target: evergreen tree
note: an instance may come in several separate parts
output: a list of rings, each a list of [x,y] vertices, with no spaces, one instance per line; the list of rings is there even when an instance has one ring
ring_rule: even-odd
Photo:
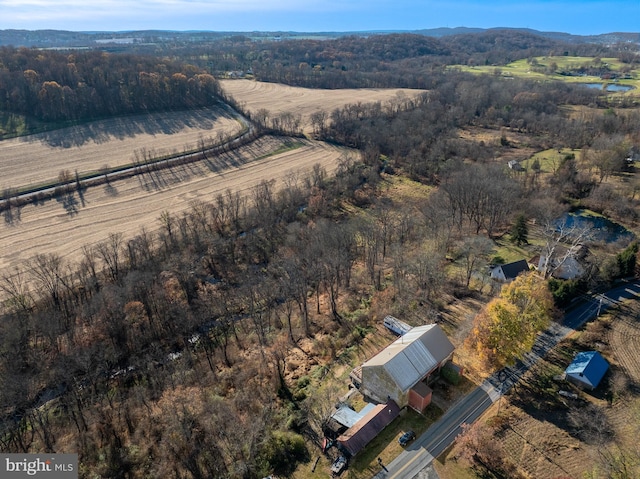
[[[638,242],[633,242],[623,251],[617,255],[617,262],[619,270],[619,275],[622,277],[632,276],[635,272],[636,264],[636,256],[638,252]]]
[[[516,245],[520,246],[524,244],[528,244],[528,232],[527,219],[523,214],[519,214],[511,230],[511,242],[515,243]]]

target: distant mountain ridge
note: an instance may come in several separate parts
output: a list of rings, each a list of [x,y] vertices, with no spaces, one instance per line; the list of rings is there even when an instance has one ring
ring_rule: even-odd
[[[157,42],[167,40],[180,40],[186,43],[209,41],[239,35],[254,38],[270,39],[323,38],[327,39],[348,36],[366,36],[397,33],[412,33],[437,38],[461,35],[471,35],[503,30],[525,33],[568,43],[590,43],[609,44],[621,42],[640,43],[640,32],[614,32],[587,36],[558,32],[544,32],[531,29],[502,27],[489,29],[461,27],[452,28],[444,27],[436,29],[372,31],[337,32],[229,32],[207,31],[182,31],[160,30],[83,32],[56,30],[18,30],[12,29],[0,30],[0,46],[52,48],[60,47],[67,48],[95,47],[113,42],[121,44],[126,41],[133,43]]]
[[[498,30],[509,30],[532,34],[569,43],[605,43],[628,42],[640,43],[640,33],[626,32],[616,32],[594,35],[577,35],[561,32],[548,32],[525,28],[498,27],[487,29],[462,27],[450,28],[445,28],[428,29],[412,31],[415,33],[436,37],[480,33]]]

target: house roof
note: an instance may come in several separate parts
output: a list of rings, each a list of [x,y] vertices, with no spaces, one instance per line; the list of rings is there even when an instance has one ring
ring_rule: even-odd
[[[331,417],[331,418],[340,424],[349,428],[353,426],[364,417],[374,408],[374,404],[368,404],[359,412],[357,412],[347,405],[342,403]]]
[[[421,397],[424,398],[428,396],[428,395],[432,393],[432,389],[423,382],[418,383],[412,387],[412,390]]]
[[[380,404],[376,406],[353,426],[342,435],[337,438],[338,442],[342,444],[347,449],[351,455],[354,455],[362,449],[399,415],[400,409],[394,400],[390,400],[385,404]]]
[[[594,388],[596,387],[604,376],[609,367],[607,361],[596,351],[578,353],[574,358],[570,365],[565,369],[565,374]]]
[[[524,259],[522,259],[517,261],[499,266],[497,268],[501,268],[506,279],[513,279],[522,272],[529,271],[529,267],[528,262]]]
[[[382,366],[392,378],[401,390],[406,391],[414,385],[435,368],[454,351],[454,347],[437,323],[413,328],[375,356],[363,364],[363,368],[374,366]]]

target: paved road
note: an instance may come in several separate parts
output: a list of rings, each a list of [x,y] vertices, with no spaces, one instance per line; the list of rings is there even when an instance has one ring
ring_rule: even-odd
[[[531,352],[526,354],[524,358],[513,366],[496,372],[470,393],[455,404],[419,438],[415,441],[390,463],[386,465],[387,471],[381,471],[373,479],[411,479],[419,475],[427,478],[433,460],[452,444],[459,433],[463,424],[472,423],[517,382],[523,374],[551,349],[569,334],[600,313],[626,299],[640,298],[640,281],[636,280],[632,282],[624,282],[605,293],[584,297],[566,311],[562,322],[553,324],[549,329],[540,334]]]

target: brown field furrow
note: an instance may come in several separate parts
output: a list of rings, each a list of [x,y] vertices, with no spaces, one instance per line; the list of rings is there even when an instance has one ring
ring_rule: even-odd
[[[192,200],[213,201],[217,195],[229,189],[248,197],[252,188],[264,179],[280,180],[291,172],[309,172],[315,163],[321,164],[329,173],[333,172],[345,150],[318,142],[308,141],[300,148],[264,158],[259,158],[282,146],[282,141],[268,136],[226,157],[229,166],[220,171],[213,171],[202,162],[176,167],[158,172],[87,189],[81,198],[76,192],[68,202],[50,200],[41,206],[28,205],[15,212],[0,225],[0,273],[10,272],[15,267],[22,267],[24,261],[39,253],[58,253],[71,263],[76,262],[81,256],[82,246],[95,244],[106,239],[110,233],[122,233],[126,239],[137,235],[143,226],[150,231],[160,228],[158,219],[164,210],[178,215],[189,209]]]
[[[0,141],[0,192],[7,188],[16,188],[43,183],[57,179],[61,170],[68,170],[73,174],[100,170],[105,165],[114,167],[132,163],[135,151],[153,151],[160,155],[196,148],[200,138],[216,138],[218,132],[229,133],[240,131],[241,125],[222,110],[214,108],[180,112],[170,112],[114,118],[24,137]]]
[[[502,443],[508,458],[509,457],[532,477],[542,479],[559,477],[566,475],[573,477],[580,477],[589,458],[590,451],[577,447],[580,443],[566,432],[549,422],[541,422],[529,417],[524,417],[519,421],[513,422],[513,429],[507,429]]]
[[[637,416],[640,404],[633,394],[633,388],[618,391],[612,404],[602,397],[608,397],[606,388],[617,382],[615,376],[608,377],[595,393],[587,391],[580,393],[581,400],[565,402],[565,407],[547,411],[538,410],[539,417],[531,416],[517,407],[507,407],[509,427],[498,435],[506,456],[512,459],[528,477],[546,479],[561,477],[579,477],[600,467],[599,454],[610,449],[615,451],[615,443],[632,451],[637,442],[638,430]],[[636,387],[640,382],[640,314],[640,301],[628,301],[616,308],[611,315],[610,327],[603,329],[602,343],[607,344],[613,369],[622,369]],[[588,401],[599,407],[612,433],[608,437],[603,445],[574,434],[567,416],[571,409],[583,407]]]
[[[4,211],[0,223],[0,274],[8,274],[38,253],[58,253],[72,264],[80,258],[83,246],[96,244],[106,239],[110,233],[122,233],[125,238],[135,237],[143,226],[148,230],[158,229],[158,217],[165,209],[176,215],[188,210],[193,200],[211,201],[227,189],[248,195],[250,189],[263,180],[280,180],[292,171],[308,171],[318,162],[331,174],[345,150],[317,142],[306,142],[303,147],[273,156],[265,156],[282,147],[282,140],[264,138],[224,156],[213,158],[87,189],[80,197],[77,192],[63,199],[46,201],[36,206],[32,204]],[[61,170],[81,173],[100,170],[104,166],[114,167],[132,163],[136,152],[153,151],[158,155],[196,148],[200,139],[216,139],[220,133],[226,134],[240,131],[241,124],[220,109],[201,109],[196,111],[174,112],[110,119],[27,137],[0,141],[0,192],[7,188],[18,188],[56,180]],[[329,112],[348,103],[389,102],[423,92],[419,90],[388,89],[356,90],[314,90],[241,80],[222,83],[225,90],[252,112],[263,107],[273,114],[290,112],[307,120],[312,113],[321,110]]]
[[[616,360],[626,373],[636,384],[640,384],[640,325],[627,321],[617,320],[612,323],[612,329],[609,334],[609,339],[614,356]]]
[[[307,133],[311,132],[310,115],[319,110],[327,112],[328,116],[334,110],[347,104],[379,102],[383,103],[424,93],[426,90],[408,89],[350,89],[330,90],[312,89],[248,80],[220,80],[221,85],[226,92],[243,105],[245,109],[254,113],[261,109],[266,109],[273,116],[288,112],[302,117],[303,130]]]

